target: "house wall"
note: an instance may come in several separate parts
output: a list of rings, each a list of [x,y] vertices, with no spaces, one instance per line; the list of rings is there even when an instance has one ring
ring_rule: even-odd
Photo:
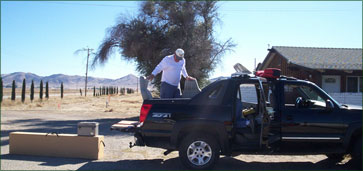
[[[350,104],[360,106],[362,106],[362,93],[329,93],[330,96],[337,101],[342,104]]]

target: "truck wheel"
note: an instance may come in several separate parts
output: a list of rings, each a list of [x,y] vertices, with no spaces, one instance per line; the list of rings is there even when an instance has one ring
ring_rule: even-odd
[[[219,158],[220,153],[220,149],[218,144],[216,140],[213,138],[209,136],[202,135],[198,134],[200,135],[192,135],[185,138],[182,142],[179,148],[179,157],[181,161],[187,168],[192,169],[208,169],[212,168]]]
[[[351,153],[352,159],[351,163],[354,168],[357,169],[362,170],[362,137],[358,137],[360,138],[356,139],[354,144],[353,149]]]

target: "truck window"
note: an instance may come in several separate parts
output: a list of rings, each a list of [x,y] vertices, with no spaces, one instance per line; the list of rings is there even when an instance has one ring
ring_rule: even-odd
[[[306,108],[325,108],[325,99],[322,98],[317,91],[309,86],[305,85],[304,85],[285,84],[284,89],[284,95],[285,107],[297,107],[296,104],[298,100],[296,99],[300,98],[307,104],[303,106]]]
[[[217,98],[218,95],[220,91],[223,86],[221,85],[220,85],[212,91],[208,96],[210,99],[214,99]]]
[[[255,84],[242,84],[240,85],[241,99],[243,103],[254,104],[254,105],[258,104],[258,100],[257,95]]]
[[[264,93],[266,96],[266,103],[268,107],[273,107],[275,104],[275,98],[274,100],[275,96],[274,98],[275,95],[273,94],[272,85],[270,85],[267,83],[263,83],[263,86],[262,84]]]

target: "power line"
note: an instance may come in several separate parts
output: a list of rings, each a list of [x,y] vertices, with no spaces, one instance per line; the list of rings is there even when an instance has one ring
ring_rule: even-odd
[[[227,12],[356,12],[352,10],[354,9],[232,9],[234,10],[230,9],[232,10],[218,10],[220,11],[229,13]]]
[[[343,9],[340,7],[332,6],[333,8],[326,6],[320,8],[315,6],[311,7],[299,7],[295,8],[287,7],[282,7],[280,6],[276,8],[272,7],[266,8],[259,8],[237,9],[220,10],[218,11],[229,12],[351,12],[357,8],[347,8]],[[45,1],[41,1],[41,3],[49,3],[67,5],[91,6],[109,7],[126,8],[132,8],[136,9],[140,7],[136,6],[119,5],[99,4],[80,3],[72,2],[59,2]]]
[[[139,8],[136,6],[130,6],[120,5],[116,5],[100,4],[92,4],[82,3],[66,2],[60,2],[44,1],[39,2],[42,3],[50,3],[55,4],[70,5],[88,6],[93,6],[108,7],[115,7],[120,8],[118,7],[127,8]]]

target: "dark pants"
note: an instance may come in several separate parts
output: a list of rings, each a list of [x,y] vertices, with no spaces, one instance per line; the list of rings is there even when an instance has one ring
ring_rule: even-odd
[[[179,90],[178,86],[174,86],[169,84],[165,82],[163,82],[161,83],[160,94],[160,98],[179,98],[181,97],[180,92],[180,88]]]

